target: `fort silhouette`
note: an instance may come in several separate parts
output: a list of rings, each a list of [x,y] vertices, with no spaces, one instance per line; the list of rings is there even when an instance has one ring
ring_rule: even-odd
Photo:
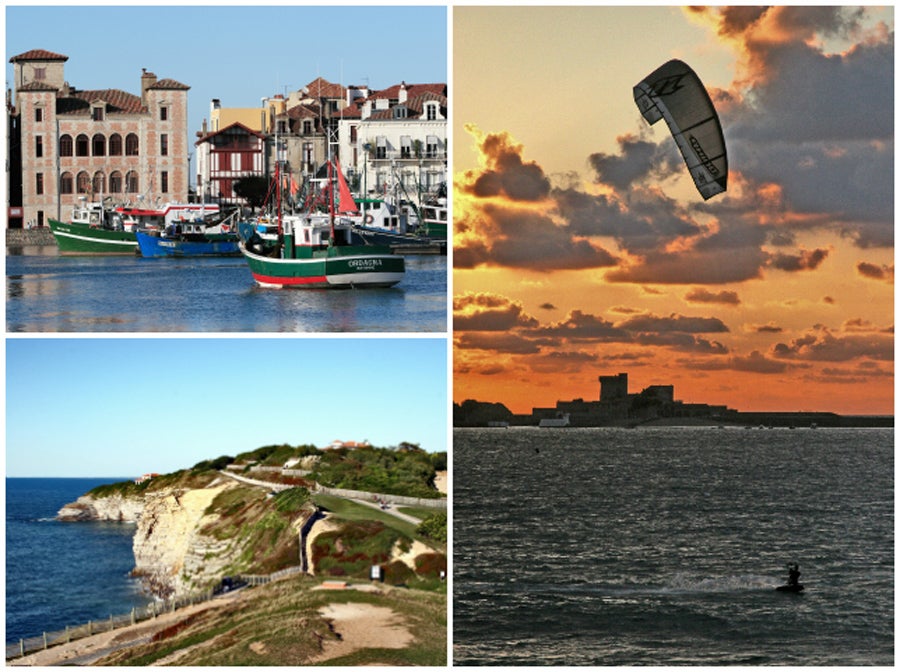
[[[686,403],[675,398],[674,385],[652,385],[637,393],[628,392],[628,373],[599,376],[600,389],[599,400],[587,401],[581,398],[569,401],[558,401],[554,407],[535,407],[530,414],[513,414],[503,403],[491,403],[469,400],[454,405],[454,426],[507,426],[584,427],[660,425],[737,425],[779,427],[893,427],[893,416],[844,416],[829,412],[743,412],[720,405],[701,403]]]

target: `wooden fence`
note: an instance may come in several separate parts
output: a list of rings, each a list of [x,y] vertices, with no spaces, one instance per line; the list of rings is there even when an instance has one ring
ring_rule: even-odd
[[[20,639],[17,643],[6,643],[6,660],[14,659],[38,651],[94,635],[108,632],[154,618],[163,614],[174,612],[179,609],[211,600],[214,596],[213,590],[202,592],[170,600],[153,602],[144,607],[134,607],[128,614],[112,615],[107,619],[93,621],[77,626],[66,626],[64,630],[45,632],[40,636]],[[239,575],[234,577],[237,582],[245,583],[250,586],[258,586],[289,575],[303,573],[300,565],[283,569],[268,575]]]

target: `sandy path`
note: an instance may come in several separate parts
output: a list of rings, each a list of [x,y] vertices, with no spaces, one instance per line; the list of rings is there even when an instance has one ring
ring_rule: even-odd
[[[86,665],[116,650],[147,641],[157,632],[199,612],[224,606],[240,596],[240,592],[228,594],[213,600],[181,609],[173,613],[167,613],[146,621],[109,632],[102,633],[33,653],[7,662],[7,666],[54,666],[66,664]]]
[[[395,612],[389,608],[361,603],[328,604],[319,611],[321,615],[332,622],[334,631],[341,636],[341,640],[325,642],[323,653],[307,662],[312,664],[343,656],[363,648],[378,648],[401,649],[406,647],[415,639]]]

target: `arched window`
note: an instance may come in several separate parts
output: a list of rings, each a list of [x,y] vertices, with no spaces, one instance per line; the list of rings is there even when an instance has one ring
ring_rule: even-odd
[[[138,137],[135,133],[131,133],[126,136],[125,145],[125,156],[137,156],[139,153],[139,142]]]
[[[101,134],[95,134],[92,139],[92,156],[106,156],[106,138]]]
[[[133,171],[129,171],[126,175],[126,193],[139,193],[139,180],[137,172]]]
[[[60,177],[60,194],[73,194],[73,175],[69,172],[63,172]]]
[[[115,133],[110,136],[109,141],[109,156],[121,156],[123,151],[122,138],[118,133]]]
[[[87,172],[78,172],[76,185],[77,193],[81,194],[88,193],[91,185],[90,177]]]
[[[110,175],[109,180],[109,193],[116,193],[114,194],[122,193],[123,187],[123,178],[121,172],[117,171],[113,171]]]
[[[89,155],[89,140],[87,136],[83,134],[77,135],[75,146],[76,152],[76,156],[81,157],[85,157]]]
[[[105,186],[106,181],[104,173],[98,171],[94,175],[92,182],[92,190],[95,195],[100,195],[105,193]]]
[[[59,156],[71,157],[73,154],[73,140],[71,136],[67,134],[60,136],[59,145]]]

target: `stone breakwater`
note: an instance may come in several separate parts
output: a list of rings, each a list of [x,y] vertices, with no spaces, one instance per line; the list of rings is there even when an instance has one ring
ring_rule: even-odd
[[[51,230],[47,227],[30,229],[6,229],[6,241],[7,247],[14,246],[52,246],[56,244]]]

